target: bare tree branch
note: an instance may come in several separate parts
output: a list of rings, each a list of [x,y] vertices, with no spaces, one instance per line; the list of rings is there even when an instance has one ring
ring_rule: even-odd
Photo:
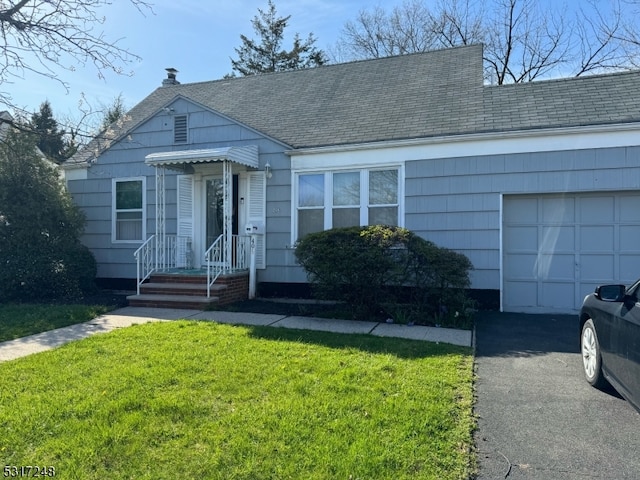
[[[140,58],[120,45],[120,39],[109,39],[100,28],[107,20],[99,14],[100,8],[111,4],[111,0],[5,0],[0,3],[0,84],[6,85],[30,72],[56,81],[66,88],[68,84],[55,73],[60,69],[72,71],[79,65],[93,64],[100,76],[107,70],[124,75],[124,65]],[[129,0],[140,12],[151,11],[151,4],[144,0]],[[11,106],[11,98],[9,92],[0,92],[0,102]]]
[[[640,0],[614,0],[605,3],[591,0],[582,3],[571,12],[562,4],[545,9],[535,0],[441,0],[431,11],[424,0],[408,0],[388,14],[380,7],[361,11],[355,21],[347,22],[338,43],[339,50],[343,55],[341,60],[367,58],[418,52],[439,48],[482,43],[484,48],[485,80],[497,84],[527,82],[551,76],[579,76],[584,74],[624,70],[640,65],[640,35],[637,30],[640,17]]]

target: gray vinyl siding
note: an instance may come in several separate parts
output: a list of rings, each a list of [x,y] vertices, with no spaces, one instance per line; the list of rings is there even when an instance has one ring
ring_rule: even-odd
[[[473,288],[500,289],[501,198],[503,194],[577,193],[583,192],[640,190],[640,147],[624,147],[540,153],[532,153],[425,160],[406,162],[405,226],[441,246],[453,249],[467,255],[476,268],[472,273]]]
[[[306,276],[300,266],[296,263],[291,246],[291,197],[292,191],[290,158],[281,154],[283,158],[278,158],[277,164],[270,156],[270,163],[273,169],[273,177],[267,180],[266,227],[266,260],[267,268],[258,272],[258,282],[288,283],[305,282]]]

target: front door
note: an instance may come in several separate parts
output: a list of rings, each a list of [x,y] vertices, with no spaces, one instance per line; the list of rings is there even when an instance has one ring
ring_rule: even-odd
[[[205,199],[205,248],[207,248],[224,232],[223,195],[223,183],[221,177],[210,177],[205,180],[205,186],[206,190]]]
[[[205,250],[209,248],[224,231],[224,200],[223,181],[222,176],[212,176],[204,178],[205,188],[204,228],[203,230]],[[233,175],[232,180],[232,193],[230,197],[232,202],[232,210],[231,224],[226,228],[230,228],[232,235],[238,235],[238,220],[237,216],[238,206],[238,175]]]

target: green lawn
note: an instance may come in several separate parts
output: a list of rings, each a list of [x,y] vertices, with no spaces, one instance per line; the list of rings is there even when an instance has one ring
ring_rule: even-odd
[[[205,322],[180,321],[139,325],[86,339],[51,351],[0,364],[0,465],[55,466],[56,479],[395,479],[467,479],[475,467],[472,452],[472,350],[409,340],[267,328],[236,327]]]
[[[0,342],[10,340],[79,323],[88,321],[109,310],[107,306],[67,305],[28,305],[0,304]]]

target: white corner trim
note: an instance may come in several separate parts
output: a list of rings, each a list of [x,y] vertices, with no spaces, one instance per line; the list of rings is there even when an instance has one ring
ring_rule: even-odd
[[[85,180],[88,178],[88,168],[73,168],[71,169],[62,169],[61,171],[66,181]]]

